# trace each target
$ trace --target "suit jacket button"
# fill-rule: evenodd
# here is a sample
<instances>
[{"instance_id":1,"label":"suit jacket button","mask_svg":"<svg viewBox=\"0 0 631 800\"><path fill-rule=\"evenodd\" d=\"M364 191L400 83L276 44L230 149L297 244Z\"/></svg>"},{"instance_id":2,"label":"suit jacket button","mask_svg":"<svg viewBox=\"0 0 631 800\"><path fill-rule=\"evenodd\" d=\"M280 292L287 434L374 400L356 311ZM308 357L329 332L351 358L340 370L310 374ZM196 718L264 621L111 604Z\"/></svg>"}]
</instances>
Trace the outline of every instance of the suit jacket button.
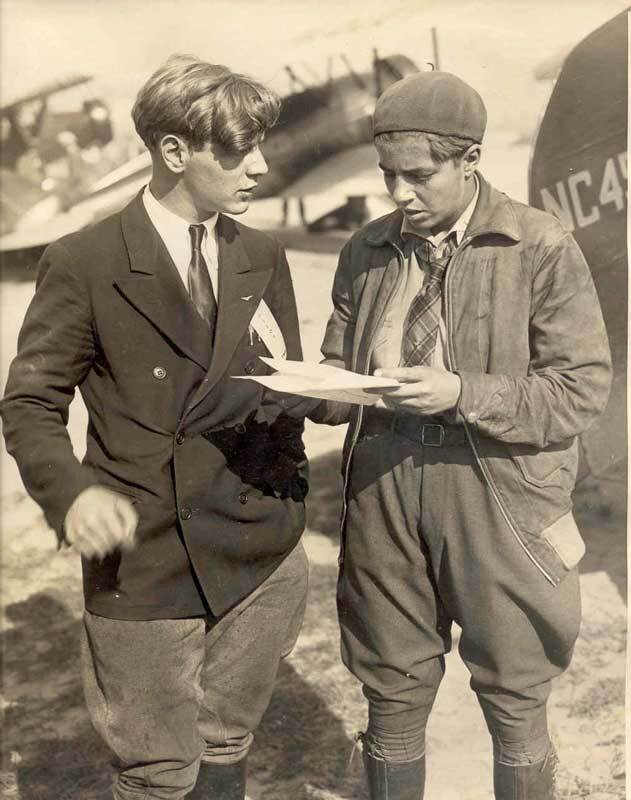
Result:
<instances>
[{"instance_id":1,"label":"suit jacket button","mask_svg":"<svg viewBox=\"0 0 631 800\"><path fill-rule=\"evenodd\" d=\"M180 517L184 520L188 520L192 517L192 513L191 509L187 507L183 507L180 512Z\"/></svg>"},{"instance_id":2,"label":"suit jacket button","mask_svg":"<svg viewBox=\"0 0 631 800\"><path fill-rule=\"evenodd\" d=\"M255 370L256 367L255 362L251 361L248 361L245 366L245 370L246 374L252 374Z\"/></svg>"},{"instance_id":3,"label":"suit jacket button","mask_svg":"<svg viewBox=\"0 0 631 800\"><path fill-rule=\"evenodd\" d=\"M237 423L234 427L235 432L239 434L242 434L246 432L246 426L242 423Z\"/></svg>"},{"instance_id":4,"label":"suit jacket button","mask_svg":"<svg viewBox=\"0 0 631 800\"><path fill-rule=\"evenodd\" d=\"M157 380L161 380L165 378L167 374L166 370L162 366L157 366L153 368L152 373Z\"/></svg>"},{"instance_id":5,"label":"suit jacket button","mask_svg":"<svg viewBox=\"0 0 631 800\"><path fill-rule=\"evenodd\" d=\"M245 505L248 501L248 496L247 492L241 492L239 495L239 499L240 503Z\"/></svg>"},{"instance_id":6,"label":"suit jacket button","mask_svg":"<svg viewBox=\"0 0 631 800\"><path fill-rule=\"evenodd\" d=\"M185 437L184 433L180 432L178 432L175 438L177 444L180 445L184 442L185 438Z\"/></svg>"}]
</instances>

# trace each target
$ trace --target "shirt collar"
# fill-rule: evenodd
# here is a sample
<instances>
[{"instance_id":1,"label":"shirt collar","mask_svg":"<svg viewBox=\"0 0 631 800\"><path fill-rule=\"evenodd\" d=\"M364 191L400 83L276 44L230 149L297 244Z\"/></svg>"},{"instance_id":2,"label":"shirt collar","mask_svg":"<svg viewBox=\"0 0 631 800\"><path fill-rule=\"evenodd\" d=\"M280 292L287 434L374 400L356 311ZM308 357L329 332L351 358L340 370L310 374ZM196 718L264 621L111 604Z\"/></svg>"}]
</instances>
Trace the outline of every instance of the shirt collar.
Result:
<instances>
[{"instance_id":1,"label":"shirt collar","mask_svg":"<svg viewBox=\"0 0 631 800\"><path fill-rule=\"evenodd\" d=\"M165 242L171 241L175 238L181 239L185 235L187 243L190 241L189 230L191 223L174 213L156 199L147 184L143 193L143 201L147 212L152 222ZM206 229L208 238L214 233L218 217L217 212L202 223Z\"/></svg>"},{"instance_id":2,"label":"shirt collar","mask_svg":"<svg viewBox=\"0 0 631 800\"><path fill-rule=\"evenodd\" d=\"M440 232L433 236L424 237L412 228L408 220L404 216L401 228L401 235L412 234L426 239L438 248L447 238L450 234L454 233L456 237L456 242L459 247L461 243L476 206L479 195L480 187L479 180L474 172L475 189L473 198L458 219L448 231Z\"/></svg>"}]
</instances>

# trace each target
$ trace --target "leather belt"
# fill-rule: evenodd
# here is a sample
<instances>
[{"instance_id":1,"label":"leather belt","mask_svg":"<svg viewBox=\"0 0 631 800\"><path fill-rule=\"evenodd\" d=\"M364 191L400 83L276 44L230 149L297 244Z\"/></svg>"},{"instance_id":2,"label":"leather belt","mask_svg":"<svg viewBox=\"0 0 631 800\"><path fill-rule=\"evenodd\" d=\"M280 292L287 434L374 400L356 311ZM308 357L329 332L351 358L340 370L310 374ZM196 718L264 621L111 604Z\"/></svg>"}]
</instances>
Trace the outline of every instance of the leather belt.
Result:
<instances>
[{"instance_id":1,"label":"leather belt","mask_svg":"<svg viewBox=\"0 0 631 800\"><path fill-rule=\"evenodd\" d=\"M387 412L373 412L366 413L361 428L359 438L392 433L402 436L417 443L421 446L432 447L462 446L469 444L464 427L446 424L436 418L423 417L418 415Z\"/></svg>"}]
</instances>

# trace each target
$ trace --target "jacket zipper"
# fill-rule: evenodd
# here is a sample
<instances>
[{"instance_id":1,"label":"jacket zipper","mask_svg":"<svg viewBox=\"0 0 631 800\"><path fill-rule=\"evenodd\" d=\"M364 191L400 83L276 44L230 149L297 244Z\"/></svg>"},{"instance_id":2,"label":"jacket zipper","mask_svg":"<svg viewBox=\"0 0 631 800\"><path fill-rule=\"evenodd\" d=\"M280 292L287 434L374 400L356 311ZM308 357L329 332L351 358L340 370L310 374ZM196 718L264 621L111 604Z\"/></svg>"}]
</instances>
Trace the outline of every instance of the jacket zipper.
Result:
<instances>
[{"instance_id":1,"label":"jacket zipper","mask_svg":"<svg viewBox=\"0 0 631 800\"><path fill-rule=\"evenodd\" d=\"M347 457L343 485L343 503L340 527L340 551L337 565L342 566L344 559L344 529L347 512L347 494L349 482L351 462L354 448L357 442L362 422L364 406L360 405L358 415L352 435ZM375 336L379 329L385 313L402 279L403 272L401 262L399 262L399 275L384 304L378 319L373 328L373 335L368 347L363 374L368 375L375 341ZM393 244L401 260L405 257L399 247Z\"/></svg>"},{"instance_id":2,"label":"jacket zipper","mask_svg":"<svg viewBox=\"0 0 631 800\"><path fill-rule=\"evenodd\" d=\"M552 585L556 587L556 582L533 556L525 545L504 505L488 468L479 454L471 431L467 421L463 420L465 431L477 463L484 477L496 503L510 530L520 546L530 560ZM447 335L447 358L449 370L453 373L456 367L452 344L451 329L449 313L449 276L453 270L447 269L445 280L444 298ZM452 266L454 257L471 241L471 237L464 239L461 244L454 252L450 266Z\"/></svg>"}]
</instances>

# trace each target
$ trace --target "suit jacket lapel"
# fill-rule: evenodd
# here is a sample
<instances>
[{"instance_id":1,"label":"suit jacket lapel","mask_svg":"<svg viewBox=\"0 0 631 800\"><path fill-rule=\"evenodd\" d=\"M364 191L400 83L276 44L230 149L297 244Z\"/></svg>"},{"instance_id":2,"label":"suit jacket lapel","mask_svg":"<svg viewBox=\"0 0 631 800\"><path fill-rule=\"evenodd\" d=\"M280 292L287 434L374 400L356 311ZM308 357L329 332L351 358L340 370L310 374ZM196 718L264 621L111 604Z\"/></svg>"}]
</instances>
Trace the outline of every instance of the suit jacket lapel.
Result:
<instances>
[{"instance_id":1,"label":"suit jacket lapel","mask_svg":"<svg viewBox=\"0 0 631 800\"><path fill-rule=\"evenodd\" d=\"M141 194L122 212L121 223L130 263L130 273L115 280L115 284L133 306L163 333L175 346L205 370L209 368L211 356L211 345L208 327L196 312L174 264L162 240L153 226L145 210Z\"/></svg>"},{"instance_id":2,"label":"suit jacket lapel","mask_svg":"<svg viewBox=\"0 0 631 800\"><path fill-rule=\"evenodd\" d=\"M207 378L193 397L188 411L198 404L213 387L225 372L240 341L246 332L273 272L273 268L260 268L251 260L239 234L237 226L230 218L220 215L217 223L218 243L219 287L218 314L211 365Z\"/></svg>"}]
</instances>

